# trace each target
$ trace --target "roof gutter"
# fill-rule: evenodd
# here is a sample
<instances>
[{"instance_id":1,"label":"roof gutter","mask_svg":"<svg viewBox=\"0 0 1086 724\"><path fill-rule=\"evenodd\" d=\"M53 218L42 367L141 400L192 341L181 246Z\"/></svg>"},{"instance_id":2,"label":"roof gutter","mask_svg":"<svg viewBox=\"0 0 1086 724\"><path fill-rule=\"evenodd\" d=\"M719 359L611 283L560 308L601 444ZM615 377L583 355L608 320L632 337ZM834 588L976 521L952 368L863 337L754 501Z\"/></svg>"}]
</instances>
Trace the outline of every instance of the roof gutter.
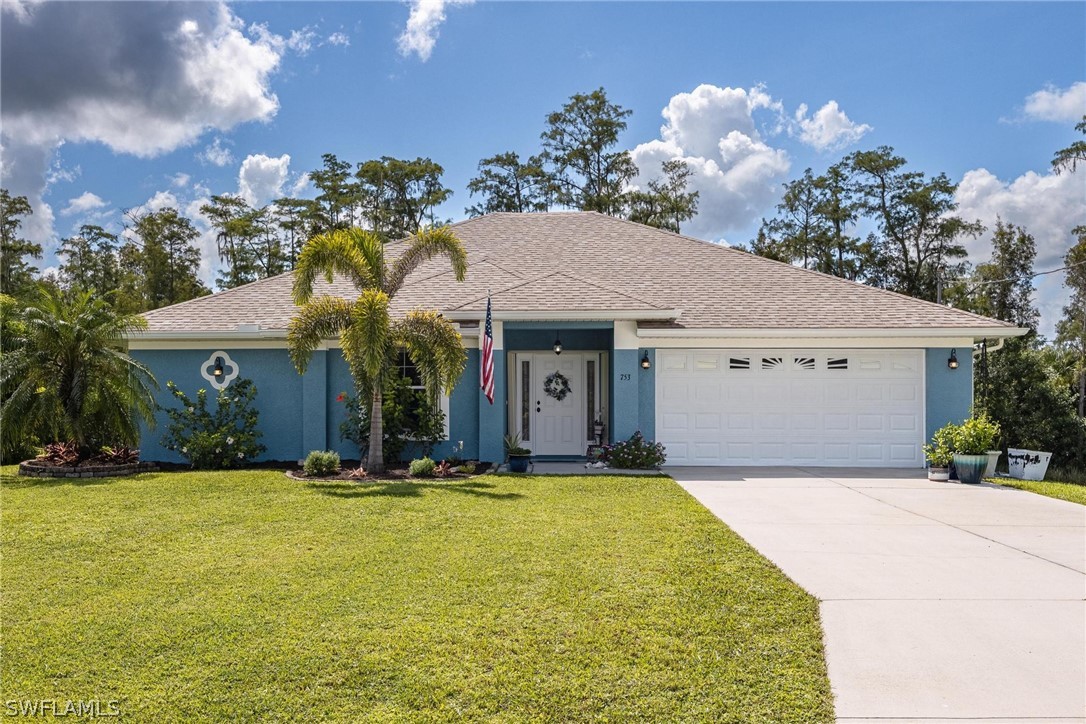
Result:
<instances>
[{"instance_id":1,"label":"roof gutter","mask_svg":"<svg viewBox=\"0 0 1086 724\"><path fill-rule=\"evenodd\" d=\"M977 340L1024 336L1029 331L1025 328L1011 327L981 327L887 328L844 328L823 327L819 328L722 328L665 329L638 328L636 333L638 338L712 338L731 337L754 338L817 338L830 336L863 338L874 337L921 337L950 338L973 337Z\"/></svg>"}]
</instances>

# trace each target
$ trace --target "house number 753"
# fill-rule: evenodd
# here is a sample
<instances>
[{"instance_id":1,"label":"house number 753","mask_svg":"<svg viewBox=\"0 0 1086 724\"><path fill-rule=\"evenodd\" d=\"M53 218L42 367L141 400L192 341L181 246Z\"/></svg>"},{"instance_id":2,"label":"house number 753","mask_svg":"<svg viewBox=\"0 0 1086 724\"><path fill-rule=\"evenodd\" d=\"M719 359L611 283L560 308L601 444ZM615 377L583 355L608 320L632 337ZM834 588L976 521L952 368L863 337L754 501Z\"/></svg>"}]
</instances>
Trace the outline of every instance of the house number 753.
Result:
<instances>
[{"instance_id":1,"label":"house number 753","mask_svg":"<svg viewBox=\"0 0 1086 724\"><path fill-rule=\"evenodd\" d=\"M621 374L620 375L620 381L627 381L631 380L631 374L627 373L623 373Z\"/></svg>"}]
</instances>

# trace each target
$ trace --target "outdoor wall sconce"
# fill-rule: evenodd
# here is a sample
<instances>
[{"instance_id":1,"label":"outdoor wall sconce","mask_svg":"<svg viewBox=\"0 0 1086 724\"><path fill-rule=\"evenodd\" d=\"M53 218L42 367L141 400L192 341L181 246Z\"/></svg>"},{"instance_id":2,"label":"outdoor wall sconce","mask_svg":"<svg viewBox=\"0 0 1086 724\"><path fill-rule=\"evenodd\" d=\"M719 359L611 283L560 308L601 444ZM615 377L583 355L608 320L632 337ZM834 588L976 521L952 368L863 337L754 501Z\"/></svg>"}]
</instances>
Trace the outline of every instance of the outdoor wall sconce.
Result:
<instances>
[{"instance_id":1,"label":"outdoor wall sconce","mask_svg":"<svg viewBox=\"0 0 1086 724\"><path fill-rule=\"evenodd\" d=\"M959 364L958 360L956 356L956 348L951 353L947 363L949 369L953 370L958 368Z\"/></svg>"},{"instance_id":2,"label":"outdoor wall sconce","mask_svg":"<svg viewBox=\"0 0 1086 724\"><path fill-rule=\"evenodd\" d=\"M210 383L214 390L224 390L239 374L239 366L230 356L228 352L221 350L216 350L201 364L200 371L201 376Z\"/></svg>"},{"instance_id":3,"label":"outdoor wall sconce","mask_svg":"<svg viewBox=\"0 0 1086 724\"><path fill-rule=\"evenodd\" d=\"M553 350L556 355L560 355L563 351L563 347L559 336L556 332L556 339L553 345Z\"/></svg>"},{"instance_id":4,"label":"outdoor wall sconce","mask_svg":"<svg viewBox=\"0 0 1086 724\"><path fill-rule=\"evenodd\" d=\"M651 368L651 362L648 355L646 350L643 355L640 362L641 368L647 370Z\"/></svg>"}]
</instances>

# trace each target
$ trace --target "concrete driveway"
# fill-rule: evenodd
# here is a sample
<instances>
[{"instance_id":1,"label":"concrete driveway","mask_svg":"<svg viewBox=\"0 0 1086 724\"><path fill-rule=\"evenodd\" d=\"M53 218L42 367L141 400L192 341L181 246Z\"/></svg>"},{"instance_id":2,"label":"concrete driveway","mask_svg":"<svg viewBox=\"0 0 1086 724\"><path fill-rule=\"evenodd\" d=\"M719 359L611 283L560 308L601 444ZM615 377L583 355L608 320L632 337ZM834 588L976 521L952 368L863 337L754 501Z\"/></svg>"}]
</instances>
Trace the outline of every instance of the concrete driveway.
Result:
<instances>
[{"instance_id":1,"label":"concrete driveway","mask_svg":"<svg viewBox=\"0 0 1086 724\"><path fill-rule=\"evenodd\" d=\"M1086 507L1008 488L928 482L917 470L761 468L667 468L667 472L704 505L820 601L828 667L838 719L843 722L952 721L983 718L986 722L1086 722Z\"/></svg>"}]
</instances>

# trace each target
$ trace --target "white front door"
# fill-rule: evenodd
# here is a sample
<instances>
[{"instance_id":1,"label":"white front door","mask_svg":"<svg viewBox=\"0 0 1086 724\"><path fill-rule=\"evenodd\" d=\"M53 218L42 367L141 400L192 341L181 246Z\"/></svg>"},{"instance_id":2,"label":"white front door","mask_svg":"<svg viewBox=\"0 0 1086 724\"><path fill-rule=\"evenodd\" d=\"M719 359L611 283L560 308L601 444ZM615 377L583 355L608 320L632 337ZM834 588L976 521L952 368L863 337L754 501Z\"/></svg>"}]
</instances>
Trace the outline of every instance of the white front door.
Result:
<instances>
[{"instance_id":1,"label":"white front door","mask_svg":"<svg viewBox=\"0 0 1086 724\"><path fill-rule=\"evenodd\" d=\"M552 352L532 355L529 408L532 416L530 448L534 455L560 455L579 456L584 455L586 447L585 416L585 395L583 374L584 358L582 354L567 352L557 356Z\"/></svg>"}]
</instances>

